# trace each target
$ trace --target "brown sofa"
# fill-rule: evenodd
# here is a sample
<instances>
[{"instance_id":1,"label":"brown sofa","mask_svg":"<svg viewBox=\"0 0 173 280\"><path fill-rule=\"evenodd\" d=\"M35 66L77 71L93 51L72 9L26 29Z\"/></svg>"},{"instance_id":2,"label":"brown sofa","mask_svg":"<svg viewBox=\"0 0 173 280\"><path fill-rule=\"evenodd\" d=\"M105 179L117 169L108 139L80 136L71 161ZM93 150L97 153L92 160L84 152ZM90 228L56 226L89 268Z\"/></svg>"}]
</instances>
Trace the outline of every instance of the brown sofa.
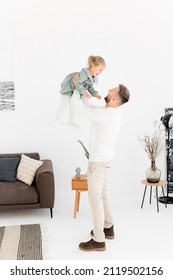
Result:
<instances>
[{"instance_id":1,"label":"brown sofa","mask_svg":"<svg viewBox=\"0 0 173 280\"><path fill-rule=\"evenodd\" d=\"M47 159L48 160L42 160L43 162L42 166L38 168L34 179L31 185L26 184L21 181L17 180L14 182L0 181L0 210L15 209L25 209L46 208L50 208L51 219L53 216L53 212L55 192L54 187L54 175L53 170L52 161ZM16 157L21 155L21 153L17 153L13 154L0 154L0 159ZM40 160L40 155L37 153L23 153L27 156L36 160Z\"/></svg>"}]
</instances>

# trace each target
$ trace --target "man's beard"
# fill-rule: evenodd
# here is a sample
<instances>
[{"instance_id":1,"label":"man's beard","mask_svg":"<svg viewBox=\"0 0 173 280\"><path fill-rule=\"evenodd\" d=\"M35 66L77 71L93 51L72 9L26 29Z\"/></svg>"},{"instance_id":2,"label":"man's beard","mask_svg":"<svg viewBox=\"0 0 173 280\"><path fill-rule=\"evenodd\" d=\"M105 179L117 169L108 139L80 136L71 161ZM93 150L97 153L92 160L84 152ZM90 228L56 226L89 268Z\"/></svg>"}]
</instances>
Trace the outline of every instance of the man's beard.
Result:
<instances>
[{"instance_id":1,"label":"man's beard","mask_svg":"<svg viewBox=\"0 0 173 280\"><path fill-rule=\"evenodd\" d=\"M104 99L106 103L109 103L110 99L108 95L104 98Z\"/></svg>"}]
</instances>

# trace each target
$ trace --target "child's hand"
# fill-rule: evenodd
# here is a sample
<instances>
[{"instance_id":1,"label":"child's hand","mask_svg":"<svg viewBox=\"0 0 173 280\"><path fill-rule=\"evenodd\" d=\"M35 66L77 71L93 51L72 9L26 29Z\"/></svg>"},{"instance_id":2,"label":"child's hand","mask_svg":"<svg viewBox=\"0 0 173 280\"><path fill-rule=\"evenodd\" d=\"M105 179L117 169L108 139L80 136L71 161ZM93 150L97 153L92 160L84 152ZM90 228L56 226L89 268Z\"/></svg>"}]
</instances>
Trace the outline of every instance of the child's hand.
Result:
<instances>
[{"instance_id":1,"label":"child's hand","mask_svg":"<svg viewBox=\"0 0 173 280\"><path fill-rule=\"evenodd\" d=\"M87 92L86 91L83 95L84 97L91 98L91 95Z\"/></svg>"},{"instance_id":2,"label":"child's hand","mask_svg":"<svg viewBox=\"0 0 173 280\"><path fill-rule=\"evenodd\" d=\"M98 93L94 96L98 99L101 99L101 95L98 94Z\"/></svg>"}]
</instances>

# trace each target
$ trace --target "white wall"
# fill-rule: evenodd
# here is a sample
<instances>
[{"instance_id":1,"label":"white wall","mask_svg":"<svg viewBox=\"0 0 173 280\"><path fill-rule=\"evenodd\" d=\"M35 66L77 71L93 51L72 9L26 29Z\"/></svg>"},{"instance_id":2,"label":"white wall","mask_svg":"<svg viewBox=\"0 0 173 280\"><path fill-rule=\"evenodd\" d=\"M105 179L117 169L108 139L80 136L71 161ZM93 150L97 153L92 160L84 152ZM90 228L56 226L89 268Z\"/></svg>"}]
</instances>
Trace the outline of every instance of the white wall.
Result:
<instances>
[{"instance_id":1,"label":"white wall","mask_svg":"<svg viewBox=\"0 0 173 280\"><path fill-rule=\"evenodd\" d=\"M109 0L105 1L95 0L82 1L78 0L65 0L61 1L53 0L0 0L0 50L8 48L11 59L11 68L9 72L15 81L16 107L16 112L0 112L0 152L29 152L38 151L42 158L52 158L56 177L57 194L64 191L69 192L71 187L70 181L76 167L80 166L83 172L86 172L87 161L77 140L81 139L87 146L89 137L89 124L85 121L78 120L81 127L79 131L71 129L59 129L54 126L54 120L60 97L59 91L61 82L65 75L73 71L78 71L85 66L89 55L100 55L104 57L108 66L99 79L99 85L100 93L104 96L108 88L115 86L119 83L125 84L131 92L131 100L128 105L124 107L124 118L121 133L117 147L117 152L110 175L110 183L115 192L130 192L141 190L139 181L145 176L145 171L150 163L143 149L138 142L138 136L152 130L154 121L159 120L164 113L164 108L173 106L172 96L173 48L173 16L172 1L152 0ZM165 154L157 162L165 177ZM2 59L1 64L6 62ZM4 79L3 74L0 79Z\"/></svg>"}]
</instances>

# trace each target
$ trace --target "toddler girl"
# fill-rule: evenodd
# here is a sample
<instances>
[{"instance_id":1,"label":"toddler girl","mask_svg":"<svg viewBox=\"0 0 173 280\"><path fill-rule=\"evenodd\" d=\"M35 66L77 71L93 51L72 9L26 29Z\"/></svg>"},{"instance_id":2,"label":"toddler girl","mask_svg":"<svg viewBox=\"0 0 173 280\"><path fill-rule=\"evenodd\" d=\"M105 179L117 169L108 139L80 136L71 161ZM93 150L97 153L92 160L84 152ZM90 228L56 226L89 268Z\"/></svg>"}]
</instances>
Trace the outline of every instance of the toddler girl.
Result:
<instances>
[{"instance_id":1,"label":"toddler girl","mask_svg":"<svg viewBox=\"0 0 173 280\"><path fill-rule=\"evenodd\" d=\"M74 90L78 91L81 97L83 96L86 97L90 97L92 96L97 98L100 99L101 97L97 91L93 86L95 82L97 84L98 80L97 76L102 73L106 66L106 64L103 58L99 56L90 56L88 59L88 66L87 68L83 68L80 72L74 72L68 75L63 81L61 85L61 89L60 91L61 95L61 99L56 118L56 120L55 124L59 126L64 126L62 119L63 114L66 107L69 103L69 118L68 125L77 128L79 128L78 124L75 122L74 117L73 106L71 100Z\"/></svg>"}]
</instances>

